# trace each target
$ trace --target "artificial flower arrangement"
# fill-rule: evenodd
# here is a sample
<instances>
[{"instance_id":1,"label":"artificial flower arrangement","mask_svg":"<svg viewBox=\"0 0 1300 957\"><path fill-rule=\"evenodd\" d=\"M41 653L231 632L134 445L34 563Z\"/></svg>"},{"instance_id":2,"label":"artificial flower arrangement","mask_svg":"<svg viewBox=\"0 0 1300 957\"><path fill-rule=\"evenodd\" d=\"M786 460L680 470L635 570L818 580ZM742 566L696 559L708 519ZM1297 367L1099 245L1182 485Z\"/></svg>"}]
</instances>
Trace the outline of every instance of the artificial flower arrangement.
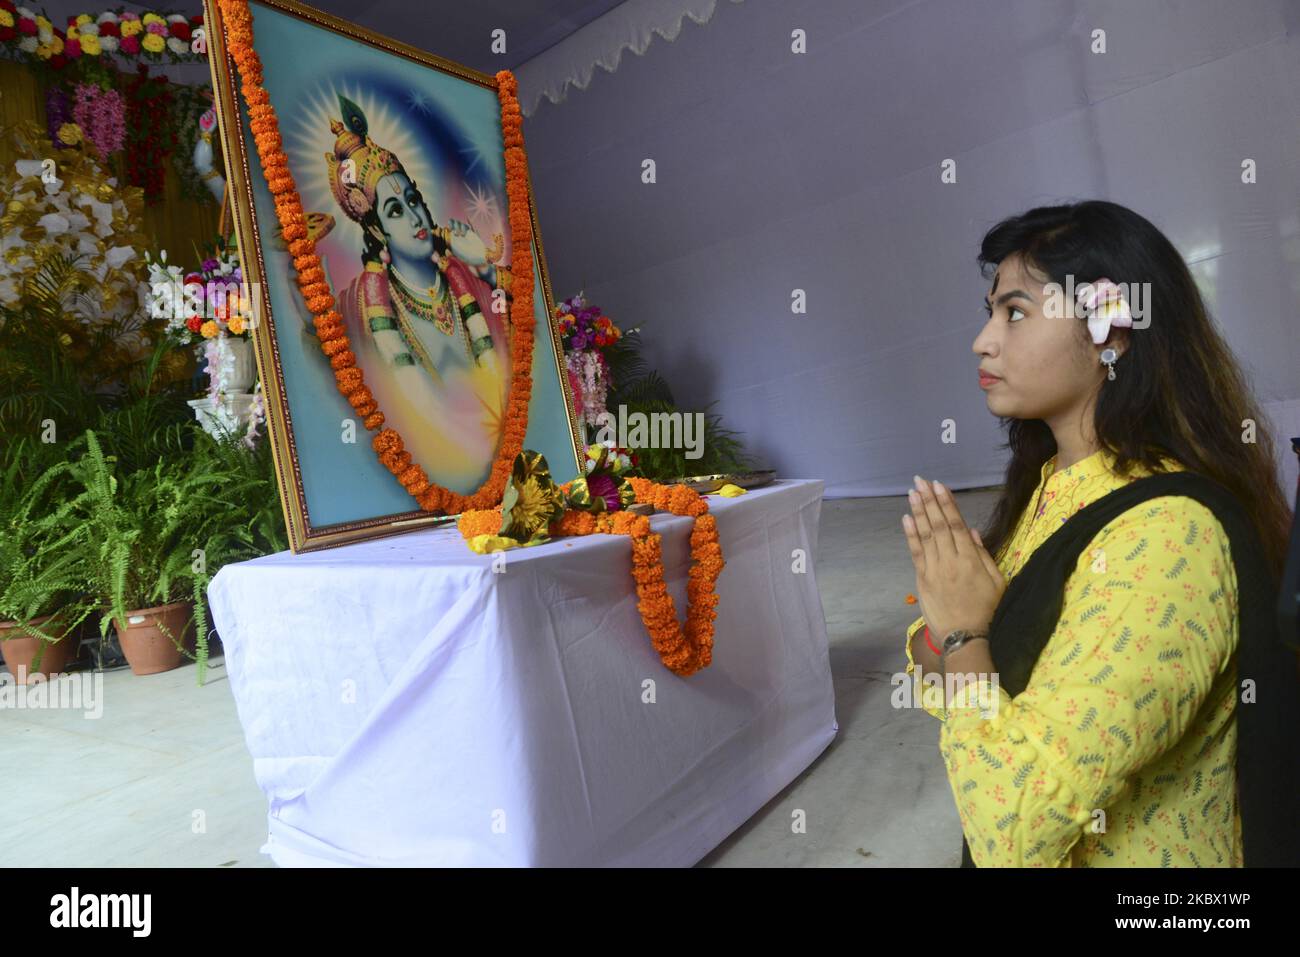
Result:
<instances>
[{"instance_id":1,"label":"artificial flower arrangement","mask_svg":"<svg viewBox=\"0 0 1300 957\"><path fill-rule=\"evenodd\" d=\"M176 263L168 264L166 250L161 251L157 260L146 255L149 277L149 308L152 316L166 320L166 334L181 346L226 337L247 337L252 325L252 299L244 285L236 247L217 240L196 270L185 272Z\"/></svg>"},{"instance_id":2,"label":"artificial flower arrangement","mask_svg":"<svg viewBox=\"0 0 1300 957\"><path fill-rule=\"evenodd\" d=\"M260 381L256 384L246 414L240 416L224 400L233 393L241 393L249 383L238 379L236 353L230 342L249 343L254 315L252 298L244 283L236 247L218 239L208 250L197 271L183 272L179 266L167 263L167 251L160 252L158 260L146 257L149 273L149 306L152 317L165 320L164 335L182 348L201 343L208 381L208 397L212 402L204 414L213 417L222 432L242 435L243 444L253 448L259 435L258 428L264 421L264 403Z\"/></svg>"},{"instance_id":3,"label":"artificial flower arrangement","mask_svg":"<svg viewBox=\"0 0 1300 957\"><path fill-rule=\"evenodd\" d=\"M45 159L52 151L37 123L24 122L9 131L19 157L9 168L10 176L0 175L0 193L4 200L0 215L0 305L16 306L47 291L38 287L45 271L63 262L81 281L68 287L60 308L64 314L92 327L108 324L138 316L144 303L141 260L145 239L138 226L142 203L138 189L121 187L90 151L73 150L51 169ZM118 345L135 349L145 346L136 328Z\"/></svg>"},{"instance_id":4,"label":"artificial flower arrangement","mask_svg":"<svg viewBox=\"0 0 1300 957\"><path fill-rule=\"evenodd\" d=\"M0 0L0 41L13 58L44 64L57 71L82 58L116 57L123 60L163 63L195 62L206 58L206 47L193 41L203 24L202 15L187 17L180 14L142 13L126 10L68 16L66 29L57 28L49 18L26 7L17 6L10 0Z\"/></svg>"},{"instance_id":5,"label":"artificial flower arrangement","mask_svg":"<svg viewBox=\"0 0 1300 957\"><path fill-rule=\"evenodd\" d=\"M595 444L586 450L585 475L558 487L552 480L544 455L525 449L516 457L500 508L466 511L459 517L458 528L472 550L483 554L540 544L554 538L595 534L626 534L632 541L632 573L638 597L638 608L653 646L667 669L686 677L711 664L717 603L716 582L725 564L714 518L704 497L685 485L664 485L633 475L633 456L625 450ZM690 541L692 562L688 575L688 608L684 625L678 621L674 602L665 585L660 535L651 532L649 517L632 508L640 505L695 519Z\"/></svg>"},{"instance_id":6,"label":"artificial flower arrangement","mask_svg":"<svg viewBox=\"0 0 1300 957\"><path fill-rule=\"evenodd\" d=\"M97 83L81 82L68 89L53 84L46 91L47 127L51 141L62 150L84 144L93 150L99 160L106 160L123 148L126 137L126 100L118 90L104 87Z\"/></svg>"},{"instance_id":7,"label":"artificial flower arrangement","mask_svg":"<svg viewBox=\"0 0 1300 957\"><path fill-rule=\"evenodd\" d=\"M585 293L581 292L557 305L555 314L565 354L567 370L578 416L589 426L597 429L601 424L601 415L606 412L606 398L612 383L610 364L604 350L618 342L624 334L600 308L586 302Z\"/></svg>"}]
</instances>

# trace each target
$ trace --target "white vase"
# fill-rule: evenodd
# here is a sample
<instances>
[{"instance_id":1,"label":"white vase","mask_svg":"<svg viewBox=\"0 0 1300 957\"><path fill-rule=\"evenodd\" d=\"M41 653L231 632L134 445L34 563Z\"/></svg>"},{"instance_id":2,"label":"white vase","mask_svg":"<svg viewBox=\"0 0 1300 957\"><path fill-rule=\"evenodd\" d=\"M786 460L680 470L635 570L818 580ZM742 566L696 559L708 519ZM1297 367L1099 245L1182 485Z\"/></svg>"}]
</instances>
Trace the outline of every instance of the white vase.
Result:
<instances>
[{"instance_id":1,"label":"white vase","mask_svg":"<svg viewBox=\"0 0 1300 957\"><path fill-rule=\"evenodd\" d=\"M228 391L238 393L250 392L257 380L257 371L253 347L250 339L239 337L227 337L227 346L234 357L234 366L227 387Z\"/></svg>"},{"instance_id":2,"label":"white vase","mask_svg":"<svg viewBox=\"0 0 1300 957\"><path fill-rule=\"evenodd\" d=\"M254 398L252 394L227 392L220 402L207 397L186 402L194 411L195 417L205 431L217 438L242 435L246 429Z\"/></svg>"}]
</instances>

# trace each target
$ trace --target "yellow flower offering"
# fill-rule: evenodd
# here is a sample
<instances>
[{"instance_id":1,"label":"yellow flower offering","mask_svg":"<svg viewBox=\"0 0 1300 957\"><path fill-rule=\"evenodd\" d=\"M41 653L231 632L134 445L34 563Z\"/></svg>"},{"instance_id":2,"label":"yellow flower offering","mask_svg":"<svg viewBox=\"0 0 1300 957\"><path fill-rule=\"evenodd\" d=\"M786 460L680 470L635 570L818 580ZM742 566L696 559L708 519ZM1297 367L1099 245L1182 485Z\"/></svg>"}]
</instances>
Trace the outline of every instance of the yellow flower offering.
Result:
<instances>
[{"instance_id":1,"label":"yellow flower offering","mask_svg":"<svg viewBox=\"0 0 1300 957\"><path fill-rule=\"evenodd\" d=\"M748 491L733 484L728 483L723 485L716 493L724 497L731 498L746 494Z\"/></svg>"},{"instance_id":2,"label":"yellow flower offering","mask_svg":"<svg viewBox=\"0 0 1300 957\"><path fill-rule=\"evenodd\" d=\"M241 335L245 330L245 323L242 317L238 316L233 316L227 321L227 330L234 335Z\"/></svg>"},{"instance_id":3,"label":"yellow flower offering","mask_svg":"<svg viewBox=\"0 0 1300 957\"><path fill-rule=\"evenodd\" d=\"M137 35L143 30L143 26L141 22L137 20L123 20L120 24L120 32L123 37L127 37Z\"/></svg>"},{"instance_id":4,"label":"yellow flower offering","mask_svg":"<svg viewBox=\"0 0 1300 957\"><path fill-rule=\"evenodd\" d=\"M165 41L163 37L157 34L150 33L145 36L141 42L144 49L149 52L154 53L162 52L165 47Z\"/></svg>"},{"instance_id":5,"label":"yellow flower offering","mask_svg":"<svg viewBox=\"0 0 1300 957\"><path fill-rule=\"evenodd\" d=\"M206 339L211 339L216 337L219 333L219 328L217 324L214 320L208 320L201 325L200 330L200 334Z\"/></svg>"}]
</instances>

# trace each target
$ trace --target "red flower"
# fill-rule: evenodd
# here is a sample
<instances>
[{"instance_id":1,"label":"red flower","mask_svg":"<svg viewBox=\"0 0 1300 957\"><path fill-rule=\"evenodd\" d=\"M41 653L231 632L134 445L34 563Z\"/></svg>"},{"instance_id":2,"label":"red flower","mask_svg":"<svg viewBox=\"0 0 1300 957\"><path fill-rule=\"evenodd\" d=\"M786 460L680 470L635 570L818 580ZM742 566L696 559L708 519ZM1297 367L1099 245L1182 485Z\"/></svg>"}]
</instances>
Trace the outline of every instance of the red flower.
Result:
<instances>
[{"instance_id":1,"label":"red flower","mask_svg":"<svg viewBox=\"0 0 1300 957\"><path fill-rule=\"evenodd\" d=\"M38 28L35 19L24 17L17 20L17 28L18 32L26 36L35 36L38 32Z\"/></svg>"},{"instance_id":2,"label":"red flower","mask_svg":"<svg viewBox=\"0 0 1300 957\"><path fill-rule=\"evenodd\" d=\"M191 29L189 23L173 23L169 25L171 35L183 41L189 41L191 38Z\"/></svg>"},{"instance_id":3,"label":"red flower","mask_svg":"<svg viewBox=\"0 0 1300 957\"><path fill-rule=\"evenodd\" d=\"M110 21L99 24L99 34L102 38L104 36L115 37L120 37L120 29L119 24Z\"/></svg>"},{"instance_id":4,"label":"red flower","mask_svg":"<svg viewBox=\"0 0 1300 957\"><path fill-rule=\"evenodd\" d=\"M9 0L0 0L0 8L12 14L17 12L14 4Z\"/></svg>"},{"instance_id":5,"label":"red flower","mask_svg":"<svg viewBox=\"0 0 1300 957\"><path fill-rule=\"evenodd\" d=\"M51 56L49 61L51 68L56 70L61 69L67 64L67 59L63 53L59 53Z\"/></svg>"},{"instance_id":6,"label":"red flower","mask_svg":"<svg viewBox=\"0 0 1300 957\"><path fill-rule=\"evenodd\" d=\"M191 27L199 27L203 25L203 16L202 13L191 16L189 23L190 22Z\"/></svg>"},{"instance_id":7,"label":"red flower","mask_svg":"<svg viewBox=\"0 0 1300 957\"><path fill-rule=\"evenodd\" d=\"M133 55L139 53L140 49L140 44L139 35L134 36L121 37L120 49L124 54Z\"/></svg>"},{"instance_id":8,"label":"red flower","mask_svg":"<svg viewBox=\"0 0 1300 957\"><path fill-rule=\"evenodd\" d=\"M185 285L194 284L198 284L201 286L203 283L203 278L199 272L191 272L185 276L183 281Z\"/></svg>"},{"instance_id":9,"label":"red flower","mask_svg":"<svg viewBox=\"0 0 1300 957\"><path fill-rule=\"evenodd\" d=\"M16 32L13 27L0 27L0 40L7 41L11 40L16 36Z\"/></svg>"},{"instance_id":10,"label":"red flower","mask_svg":"<svg viewBox=\"0 0 1300 957\"><path fill-rule=\"evenodd\" d=\"M67 18L67 26L70 28L77 26L77 15L69 15Z\"/></svg>"},{"instance_id":11,"label":"red flower","mask_svg":"<svg viewBox=\"0 0 1300 957\"><path fill-rule=\"evenodd\" d=\"M81 56L82 52L80 46L79 38L73 38L65 41L64 53L70 59L75 59Z\"/></svg>"},{"instance_id":12,"label":"red flower","mask_svg":"<svg viewBox=\"0 0 1300 957\"><path fill-rule=\"evenodd\" d=\"M186 320L185 325L191 332L196 334L200 333L203 322L202 318L197 315Z\"/></svg>"}]
</instances>

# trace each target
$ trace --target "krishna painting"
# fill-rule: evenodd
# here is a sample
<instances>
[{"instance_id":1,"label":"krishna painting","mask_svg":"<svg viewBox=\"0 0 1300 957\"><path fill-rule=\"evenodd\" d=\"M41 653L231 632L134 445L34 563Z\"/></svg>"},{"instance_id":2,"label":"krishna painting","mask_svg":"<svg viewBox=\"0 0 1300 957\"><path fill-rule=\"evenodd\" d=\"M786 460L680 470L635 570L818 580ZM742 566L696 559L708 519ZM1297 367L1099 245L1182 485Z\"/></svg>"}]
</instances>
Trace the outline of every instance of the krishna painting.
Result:
<instances>
[{"instance_id":1,"label":"krishna painting","mask_svg":"<svg viewBox=\"0 0 1300 957\"><path fill-rule=\"evenodd\" d=\"M497 79L388 41L288 0L251 3L254 48L262 59L265 89L276 111L285 156L305 214L306 228L344 325L349 349L383 417L431 482L468 496L489 481L506 432L512 385L511 320L516 291ZM245 111L236 99L239 81L218 35L211 58L231 177L232 198L248 275L259 278L261 315L255 338L285 510L295 551L404 529L427 518L414 497L380 462L354 410L336 386L334 371L295 278L295 263L281 232ZM531 200L534 333L525 445L546 455L559 482L578 475L580 442L552 314L550 292ZM220 30L219 7L209 2L210 22Z\"/></svg>"}]
</instances>

